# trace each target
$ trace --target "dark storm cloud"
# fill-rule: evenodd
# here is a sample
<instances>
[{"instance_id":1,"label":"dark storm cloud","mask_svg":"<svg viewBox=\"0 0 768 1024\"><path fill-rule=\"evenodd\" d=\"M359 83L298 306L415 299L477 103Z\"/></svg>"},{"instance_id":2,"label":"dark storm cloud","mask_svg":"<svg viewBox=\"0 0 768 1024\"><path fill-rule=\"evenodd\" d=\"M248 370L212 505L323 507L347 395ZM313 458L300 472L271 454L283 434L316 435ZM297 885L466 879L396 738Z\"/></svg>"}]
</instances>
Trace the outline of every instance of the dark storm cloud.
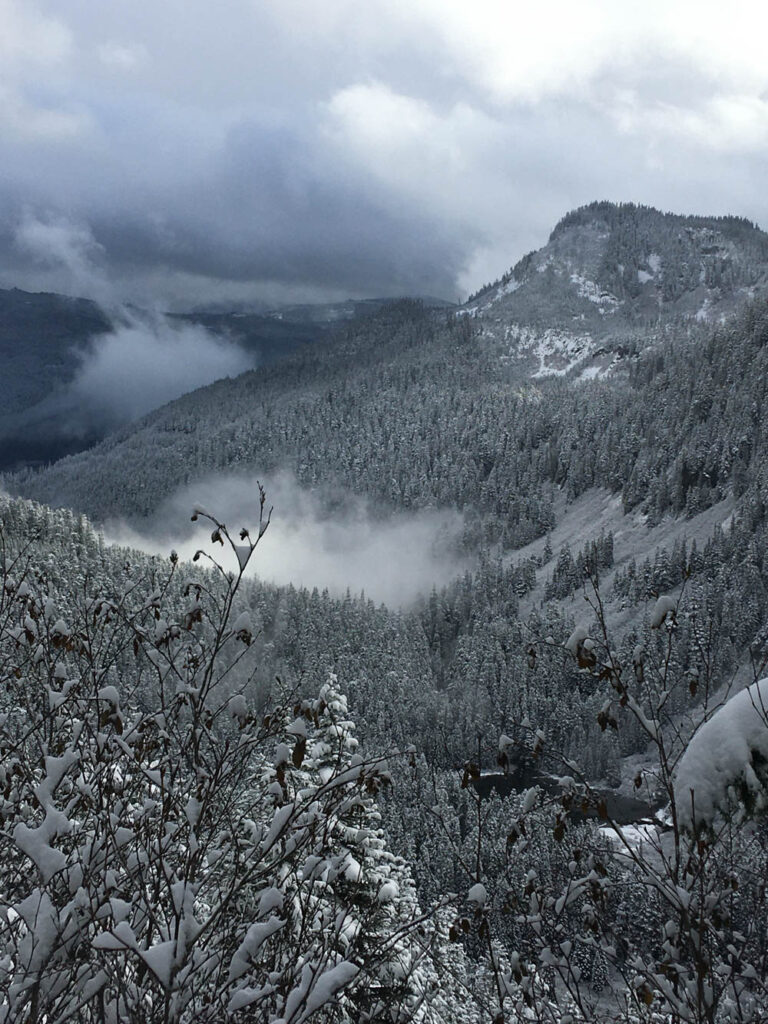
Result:
<instances>
[{"instance_id":1,"label":"dark storm cloud","mask_svg":"<svg viewBox=\"0 0 768 1024\"><path fill-rule=\"evenodd\" d=\"M197 180L167 196L160 212L127 210L96 215L92 220L93 229L113 259L126 267L139 266L148 260L173 266L186 273L234 280L295 281L323 287L343 287L354 292L368 291L373 286L395 293L427 289L454 292L464 241L453 226L437 225L414 205L377 191L358 167L340 167L335 154L326 153L310 127L300 134L296 127L264 125L251 121L233 128L214 165Z\"/></svg>"},{"instance_id":2,"label":"dark storm cloud","mask_svg":"<svg viewBox=\"0 0 768 1024\"><path fill-rule=\"evenodd\" d=\"M746 0L735 0L726 12L710 1L621 5L605 0L546 0L526 8L499 0L373 0L363 6L354 0L230 0L222 6L187 0L103 4L94 0L0 0L0 134L3 144L0 190L0 284L74 290L61 265L45 264L15 244L24 217L85 223L103 251L107 276L122 298L181 306L215 300L245 302L421 292L451 296L500 273L526 250L543 243L554 222L571 207L598 198L633 200L690 212L737 212L764 221L768 206L762 185L768 144L768 74L760 41L766 16Z\"/></svg>"},{"instance_id":3,"label":"dark storm cloud","mask_svg":"<svg viewBox=\"0 0 768 1024\"><path fill-rule=\"evenodd\" d=\"M176 172L162 161L145 169L140 179L126 182L121 169L111 191L103 179L99 188L88 189L88 169L80 153L64 154L55 188L39 187L37 202L14 182L0 184L0 202L7 215L0 236L5 266L33 277L42 265L12 244L22 210L44 217L58 210L73 211L87 222L106 255L111 279L156 277L160 286L168 271L213 281L264 282L267 293L271 284L287 284L359 294L434 294L453 297L466 246L480 235L460 225L437 222L418 205L380 188L360 166L344 165L312 126L260 123L252 119L233 127L212 159L199 162L193 175L182 164L183 139L168 140L176 148L180 164Z\"/></svg>"}]
</instances>

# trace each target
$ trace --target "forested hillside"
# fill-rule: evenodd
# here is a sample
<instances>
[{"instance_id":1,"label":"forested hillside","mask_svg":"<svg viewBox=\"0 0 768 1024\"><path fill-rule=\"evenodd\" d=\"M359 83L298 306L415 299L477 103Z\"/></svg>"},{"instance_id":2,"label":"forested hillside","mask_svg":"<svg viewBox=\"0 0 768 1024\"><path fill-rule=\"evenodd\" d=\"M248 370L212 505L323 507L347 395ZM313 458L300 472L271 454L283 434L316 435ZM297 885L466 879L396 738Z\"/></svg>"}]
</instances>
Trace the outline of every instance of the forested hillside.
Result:
<instances>
[{"instance_id":1,"label":"forested hillside","mask_svg":"<svg viewBox=\"0 0 768 1024\"><path fill-rule=\"evenodd\" d=\"M101 303L61 295L0 289L0 360L4 369L0 383L0 470L12 470L28 465L46 464L95 444L115 425L107 417L82 410L83 399L90 396L70 390L107 339L130 323L152 334L157 349L185 330L204 328L208 334L183 336L180 350L193 359L200 358L194 343L204 337L215 347L216 343L234 345L250 358L246 364L265 366L288 355L299 347L322 343L333 326L371 316L392 300L377 299L285 307L278 310L212 312L203 310L163 316L110 301ZM452 305L436 299L426 299L430 308ZM123 337L119 344L136 346L137 338ZM121 373L121 363L116 360L112 372ZM106 281L100 291L109 292ZM130 380L122 382L128 390Z\"/></svg>"},{"instance_id":2,"label":"forested hillside","mask_svg":"<svg viewBox=\"0 0 768 1024\"><path fill-rule=\"evenodd\" d=\"M3 893L26 914L29 931L3 936L15 963L45 963L37 999L52 1012L99 1020L104 1005L143 1006L144 1020L167 1019L149 1011L158 996L173 997L180 1021L255 1006L273 1015L280 1006L259 983L267 972L282 972L275 998L308 999L322 1021L358 1020L366 1005L401 1006L402 1021L515 1020L643 1020L671 1001L660 984L673 963L682 974L701 970L688 930L686 893L705 882L712 897L700 911L717 922L708 972L731 971L749 1019L759 1019L765 943L756 906L765 859L763 840L729 817L711 848L697 840L703 863L675 890L657 864L653 826L630 860L619 855L631 834L624 824L664 804L684 736L731 666L725 663L736 624L752 633L741 613L763 588L757 564L744 580L739 552L724 537L686 565L655 566L665 586L692 572L686 599L635 617L639 627L614 650L571 629L554 608L517 623L517 594L526 594L535 566L505 570L497 559L407 613L393 613L366 601L268 586L232 578L104 546L81 518L16 500L3 503L2 665L8 708L2 736L18 767L2 808L15 845ZM285 903L304 884L311 907L321 878L325 903L338 921L358 922L353 945L322 929L303 954L318 985L292 972L300 944L302 903ZM92 831L116 835L99 853L110 880L105 890L98 872L88 874L88 902L73 919L67 885L81 873ZM340 820L338 835L324 838L297 817L293 841L299 863L268 855L275 838L317 791L313 821ZM189 778L177 749L205 709L205 775ZM208 920L211 904L200 894L225 894L233 883L254 895ZM158 881L151 905L131 900L134 862ZM253 881L237 865L255 834L268 846ZM215 764L218 798L235 802L223 834L217 804L202 783ZM635 801L610 795L635 751ZM247 760L235 761L226 721L248 732ZM7 974L18 1013L28 1006L22 966ZM681 948L669 955L655 937L678 916ZM717 920L736 870L743 902L730 907L726 928ZM217 854L217 871L184 852L191 841ZM223 956L234 957L228 975L193 966ZM625 705L619 667L633 664L636 677ZM325 868L310 880L295 871L306 857ZM673 1005L695 1011L702 998L686 989ZM355 761L350 737L355 720L367 758ZM31 789L48 809L40 827L28 802ZM552 930L569 944L553 964L549 953ZM477 774L488 767L504 773L485 791ZM241 855L225 842L233 827L243 829ZM183 883L199 894L194 905L177 902ZM657 729L662 746L660 763L646 747ZM396 933L399 973L385 967ZM378 794L378 806L354 795L360 785ZM614 851L599 818L607 818L620 845ZM386 914L374 913L376 892L386 893ZM158 851L152 837L164 828L170 839ZM682 854L691 855L684 832L674 829ZM169 945L179 927L188 936L183 947ZM90 984L78 1002L73 976ZM727 984L719 985L716 1006L729 1001ZM208 657L217 673L206 697ZM25 856L43 879L19 869ZM296 938L269 939L287 926ZM707 583L713 566L719 566L717 586ZM158 788L168 787L159 818ZM162 784L164 757L173 773ZM142 791L141 757L149 757Z\"/></svg>"}]
</instances>

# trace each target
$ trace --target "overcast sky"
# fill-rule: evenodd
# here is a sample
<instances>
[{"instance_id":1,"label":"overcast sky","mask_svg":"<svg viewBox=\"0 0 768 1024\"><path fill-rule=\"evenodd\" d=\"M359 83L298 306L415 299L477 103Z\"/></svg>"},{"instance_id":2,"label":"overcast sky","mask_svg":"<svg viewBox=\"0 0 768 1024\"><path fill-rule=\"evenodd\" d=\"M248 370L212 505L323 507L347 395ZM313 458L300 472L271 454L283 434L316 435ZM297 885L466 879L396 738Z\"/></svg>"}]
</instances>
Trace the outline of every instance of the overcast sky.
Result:
<instances>
[{"instance_id":1,"label":"overcast sky","mask_svg":"<svg viewBox=\"0 0 768 1024\"><path fill-rule=\"evenodd\" d=\"M768 18L762 0L684 0L218 0L0 0L0 284L83 293L111 288L117 296L176 308L207 302L291 301L411 293L457 298L501 274L526 251L541 245L564 212L594 199L630 200L682 212L741 214L768 227Z\"/></svg>"}]
</instances>

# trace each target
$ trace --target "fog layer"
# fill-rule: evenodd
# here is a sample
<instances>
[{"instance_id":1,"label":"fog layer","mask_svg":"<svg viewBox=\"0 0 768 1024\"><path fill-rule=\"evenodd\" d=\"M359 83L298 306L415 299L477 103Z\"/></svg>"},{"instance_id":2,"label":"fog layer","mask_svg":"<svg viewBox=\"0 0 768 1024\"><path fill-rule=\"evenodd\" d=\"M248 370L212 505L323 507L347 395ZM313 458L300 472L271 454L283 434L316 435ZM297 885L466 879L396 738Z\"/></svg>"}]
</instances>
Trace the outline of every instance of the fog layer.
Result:
<instances>
[{"instance_id":1,"label":"fog layer","mask_svg":"<svg viewBox=\"0 0 768 1024\"><path fill-rule=\"evenodd\" d=\"M272 521L254 556L250 570L266 581L328 590L335 594L364 592L371 599L394 607L408 605L419 595L450 581L466 567L455 551L463 527L460 515L444 512L397 513L381 519L366 500L346 496L342 510L329 515L318 496L300 487L290 474L283 472L258 477L267 489L268 506L273 506ZM168 501L152 523L137 527L119 523L106 524L105 539L149 552L167 556L173 548L184 559L191 559L199 547L224 560L227 568L235 568L234 560L216 544L210 544L210 528L201 520L193 524L190 519L193 508L202 507L227 524L235 538L243 526L257 533L259 498L256 476L216 475L180 490Z\"/></svg>"},{"instance_id":2,"label":"fog layer","mask_svg":"<svg viewBox=\"0 0 768 1024\"><path fill-rule=\"evenodd\" d=\"M15 246L41 267L56 268L67 277L69 292L89 298L98 305L114 329L90 340L72 349L73 379L29 413L25 427L34 430L36 426L54 435L92 438L138 417L183 394L224 377L238 375L254 365L254 357L235 344L197 325L172 321L159 310L140 310L124 304L104 267L104 252L86 224L57 216L36 217L27 213L16 228Z\"/></svg>"},{"instance_id":3,"label":"fog layer","mask_svg":"<svg viewBox=\"0 0 768 1024\"><path fill-rule=\"evenodd\" d=\"M199 325L175 325L159 314L143 317L131 316L124 324L116 324L113 332L98 338L79 354L80 365L69 391L79 407L84 403L98 423L107 426L132 420L183 394L223 377L236 376L253 366L253 358L241 348L214 335Z\"/></svg>"}]
</instances>

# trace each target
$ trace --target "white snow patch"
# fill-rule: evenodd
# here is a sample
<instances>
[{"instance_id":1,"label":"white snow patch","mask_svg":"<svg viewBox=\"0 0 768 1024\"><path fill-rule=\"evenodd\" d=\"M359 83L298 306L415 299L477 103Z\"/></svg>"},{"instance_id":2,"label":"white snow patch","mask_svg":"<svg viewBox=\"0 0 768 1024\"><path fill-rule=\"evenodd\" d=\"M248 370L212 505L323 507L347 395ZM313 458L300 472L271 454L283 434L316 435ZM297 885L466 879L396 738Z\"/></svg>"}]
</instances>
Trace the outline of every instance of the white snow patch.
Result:
<instances>
[{"instance_id":1,"label":"white snow patch","mask_svg":"<svg viewBox=\"0 0 768 1024\"><path fill-rule=\"evenodd\" d=\"M553 257L549 255L540 262L536 268L538 273L544 273L549 267L553 265L554 261Z\"/></svg>"},{"instance_id":2,"label":"white snow patch","mask_svg":"<svg viewBox=\"0 0 768 1024\"><path fill-rule=\"evenodd\" d=\"M613 843L621 847L629 846L633 851L648 845L658 846L658 836L659 830L657 825L649 822L619 826L615 828L604 826L599 829L600 833L605 836Z\"/></svg>"},{"instance_id":3,"label":"white snow patch","mask_svg":"<svg viewBox=\"0 0 768 1024\"><path fill-rule=\"evenodd\" d=\"M583 381L597 379L605 375L605 370L598 366L591 366L582 370L578 379Z\"/></svg>"},{"instance_id":4,"label":"white snow patch","mask_svg":"<svg viewBox=\"0 0 768 1024\"><path fill-rule=\"evenodd\" d=\"M244 611L237 618L232 626L232 632L235 633L243 632L252 633L252 624L250 616L248 612Z\"/></svg>"},{"instance_id":5,"label":"white snow patch","mask_svg":"<svg viewBox=\"0 0 768 1024\"><path fill-rule=\"evenodd\" d=\"M709 321L712 317L711 300L709 296L706 296L701 306L694 316L694 319L700 322Z\"/></svg>"},{"instance_id":6,"label":"white snow patch","mask_svg":"<svg viewBox=\"0 0 768 1024\"><path fill-rule=\"evenodd\" d=\"M675 781L675 796L679 821L686 827L711 823L717 811L726 809L737 783L744 782L753 795L758 808L765 807L767 794L753 767L754 756L768 760L768 678L764 678L732 697L699 729L690 742L678 766Z\"/></svg>"},{"instance_id":7,"label":"white snow patch","mask_svg":"<svg viewBox=\"0 0 768 1024\"><path fill-rule=\"evenodd\" d=\"M619 300L611 294L602 290L596 283L576 273L571 273L570 278L571 282L577 286L577 290L580 297L585 298L599 306L614 309L619 305Z\"/></svg>"},{"instance_id":8,"label":"white snow patch","mask_svg":"<svg viewBox=\"0 0 768 1024\"><path fill-rule=\"evenodd\" d=\"M531 378L541 378L549 376L565 376L580 363L590 356L594 348L594 341L590 334L574 334L558 329L548 329L541 331L517 324L509 324L505 330L505 340L510 344L509 355L514 356L529 354L538 359L539 365Z\"/></svg>"},{"instance_id":9,"label":"white snow patch","mask_svg":"<svg viewBox=\"0 0 768 1024\"><path fill-rule=\"evenodd\" d=\"M259 916L264 917L274 911L282 912L284 903L284 897L282 892L275 887L269 887L261 892L259 903Z\"/></svg>"},{"instance_id":10,"label":"white snow patch","mask_svg":"<svg viewBox=\"0 0 768 1024\"><path fill-rule=\"evenodd\" d=\"M512 277L509 281L497 288L495 295L491 302L495 301L507 295L512 294L520 288L523 283Z\"/></svg>"},{"instance_id":11,"label":"white snow patch","mask_svg":"<svg viewBox=\"0 0 768 1024\"><path fill-rule=\"evenodd\" d=\"M229 982L235 981L249 970L252 958L255 958L262 945L285 926L286 921L272 914L266 921L251 924L241 944L235 952L230 963L229 974Z\"/></svg>"},{"instance_id":12,"label":"white snow patch","mask_svg":"<svg viewBox=\"0 0 768 1024\"><path fill-rule=\"evenodd\" d=\"M102 950L115 951L134 950L138 948L138 944L135 934L127 921L121 920L111 930L98 934L92 941L93 948Z\"/></svg>"},{"instance_id":13,"label":"white snow patch","mask_svg":"<svg viewBox=\"0 0 768 1024\"><path fill-rule=\"evenodd\" d=\"M120 701L118 690L112 684L99 689L97 695L99 700L106 702L116 709L119 707Z\"/></svg>"},{"instance_id":14,"label":"white snow patch","mask_svg":"<svg viewBox=\"0 0 768 1024\"><path fill-rule=\"evenodd\" d=\"M487 900L487 893L486 889L480 882L471 887L467 895L467 902L476 904L480 908L484 907Z\"/></svg>"},{"instance_id":15,"label":"white snow patch","mask_svg":"<svg viewBox=\"0 0 768 1024\"><path fill-rule=\"evenodd\" d=\"M618 357L614 357L610 362L593 364L582 369L574 383L583 383L595 380L601 380L609 377L617 365L619 361Z\"/></svg>"},{"instance_id":16,"label":"white snow patch","mask_svg":"<svg viewBox=\"0 0 768 1024\"><path fill-rule=\"evenodd\" d=\"M580 622L574 629L565 644L565 649L575 657L578 655L579 649L589 637L589 627L587 622Z\"/></svg>"},{"instance_id":17,"label":"white snow patch","mask_svg":"<svg viewBox=\"0 0 768 1024\"><path fill-rule=\"evenodd\" d=\"M663 594L656 600L650 619L650 624L651 628L660 628L667 618L675 614L677 607L677 602L672 598Z\"/></svg>"},{"instance_id":18,"label":"white snow patch","mask_svg":"<svg viewBox=\"0 0 768 1024\"><path fill-rule=\"evenodd\" d=\"M168 940L157 944L146 950L139 950L139 955L149 969L166 989L170 989L176 946L176 940Z\"/></svg>"},{"instance_id":19,"label":"white snow patch","mask_svg":"<svg viewBox=\"0 0 768 1024\"><path fill-rule=\"evenodd\" d=\"M236 694L229 698L227 707L230 715L233 719L244 720L247 716L248 710L245 698L242 694Z\"/></svg>"},{"instance_id":20,"label":"white snow patch","mask_svg":"<svg viewBox=\"0 0 768 1024\"><path fill-rule=\"evenodd\" d=\"M528 789L525 793L522 806L522 814L529 813L535 804L538 798L539 791L538 787L535 786Z\"/></svg>"},{"instance_id":21,"label":"white snow patch","mask_svg":"<svg viewBox=\"0 0 768 1024\"><path fill-rule=\"evenodd\" d=\"M380 903L389 903L395 900L399 895L399 888L396 882L389 880L380 887L377 898Z\"/></svg>"}]
</instances>

